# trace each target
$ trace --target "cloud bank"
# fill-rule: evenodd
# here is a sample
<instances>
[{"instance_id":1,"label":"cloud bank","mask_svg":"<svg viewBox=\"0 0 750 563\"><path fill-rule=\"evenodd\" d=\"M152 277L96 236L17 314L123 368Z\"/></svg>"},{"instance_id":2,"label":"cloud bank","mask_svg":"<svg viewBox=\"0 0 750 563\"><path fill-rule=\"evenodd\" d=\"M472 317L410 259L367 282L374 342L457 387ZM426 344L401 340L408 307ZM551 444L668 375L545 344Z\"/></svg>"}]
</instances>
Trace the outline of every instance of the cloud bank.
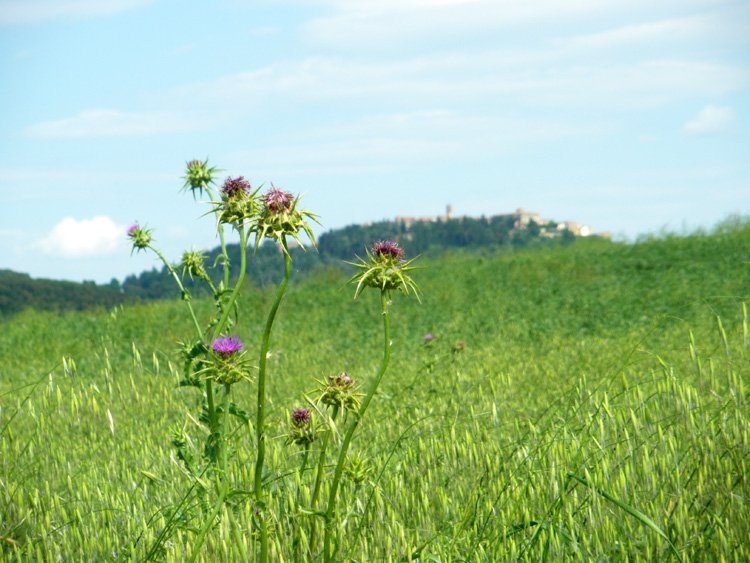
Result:
<instances>
[{"instance_id":1,"label":"cloud bank","mask_svg":"<svg viewBox=\"0 0 750 563\"><path fill-rule=\"evenodd\" d=\"M192 129L191 122L183 117L169 112L124 112L107 109L94 109L81 112L71 117L38 123L27 128L25 133L31 137L48 139L63 138L89 138L135 136L143 136L184 132Z\"/></svg>"},{"instance_id":2,"label":"cloud bank","mask_svg":"<svg viewBox=\"0 0 750 563\"><path fill-rule=\"evenodd\" d=\"M64 18L85 18L107 16L147 4L152 0L0 0L0 25L9 25L28 24Z\"/></svg>"},{"instance_id":3,"label":"cloud bank","mask_svg":"<svg viewBox=\"0 0 750 563\"><path fill-rule=\"evenodd\" d=\"M701 110L698 114L685 124L683 128L685 132L695 135L702 135L720 132L727 129L733 120L735 114L730 107L720 107L712 105L708 105Z\"/></svg>"},{"instance_id":4,"label":"cloud bank","mask_svg":"<svg viewBox=\"0 0 750 563\"><path fill-rule=\"evenodd\" d=\"M78 220L72 217L67 217L55 225L46 237L38 241L36 246L46 255L67 258L76 258L111 255L121 249L125 239L125 227L117 224L110 218L106 216L98 216L91 219Z\"/></svg>"}]
</instances>

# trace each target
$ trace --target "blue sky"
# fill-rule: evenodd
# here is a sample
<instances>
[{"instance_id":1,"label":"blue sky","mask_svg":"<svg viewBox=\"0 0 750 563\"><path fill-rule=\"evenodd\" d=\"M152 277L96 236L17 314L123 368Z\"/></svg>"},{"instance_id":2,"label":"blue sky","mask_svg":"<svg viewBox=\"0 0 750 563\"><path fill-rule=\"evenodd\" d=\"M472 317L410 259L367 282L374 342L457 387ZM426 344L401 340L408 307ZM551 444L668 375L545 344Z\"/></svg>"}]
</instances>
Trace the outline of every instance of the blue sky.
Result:
<instances>
[{"instance_id":1,"label":"blue sky","mask_svg":"<svg viewBox=\"0 0 750 563\"><path fill-rule=\"evenodd\" d=\"M202 215L207 208L179 190L186 160L206 157L229 175L303 194L304 207L320 215L325 229L395 217L440 214L450 202L457 215L499 214L522 207L559 221L573 220L630 240L641 233L709 227L733 213L750 215L750 3L744 0L307 0L180 2L174 0L0 0L0 266L40 277L104 282L155 266L153 256L131 255L123 231L136 220L150 227L169 259L177 260L183 249L215 247L213 223Z\"/></svg>"}]
</instances>

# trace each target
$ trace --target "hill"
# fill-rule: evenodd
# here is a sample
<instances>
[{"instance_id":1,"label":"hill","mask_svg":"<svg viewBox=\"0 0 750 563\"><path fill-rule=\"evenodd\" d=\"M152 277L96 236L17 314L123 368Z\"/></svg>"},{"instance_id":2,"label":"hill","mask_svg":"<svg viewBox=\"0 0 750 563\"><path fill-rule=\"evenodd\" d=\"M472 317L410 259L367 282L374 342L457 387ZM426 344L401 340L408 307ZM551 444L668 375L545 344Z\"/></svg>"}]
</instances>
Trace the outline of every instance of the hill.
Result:
<instances>
[{"instance_id":1,"label":"hill","mask_svg":"<svg viewBox=\"0 0 750 563\"><path fill-rule=\"evenodd\" d=\"M17 273L10 270L0 270L0 316L14 314L30 307L42 310L60 311L67 310L81 310L94 307L102 307L109 308L130 300L129 296L124 295L120 289L120 285L115 279L108 285L98 285L93 282L86 282L80 283L46 279L34 279L27 274Z\"/></svg>"},{"instance_id":2,"label":"hill","mask_svg":"<svg viewBox=\"0 0 750 563\"><path fill-rule=\"evenodd\" d=\"M293 264L296 275L306 275L315 270L331 266L340 268L343 261L352 260L355 255L363 255L366 247L376 240L388 239L397 241L407 248L412 255L436 255L451 249L490 249L508 251L537 246L569 244L579 236L567 227L575 224L560 224L547 220L543 221L536 215L519 210L515 213L490 217L480 217L405 219L378 222L365 225L352 225L323 233L317 242L318 252L292 248ZM127 277L123 282L122 288L125 295L148 299L158 299L176 295L172 280L166 267ZM279 278L283 268L278 259L278 249L268 240L255 254L247 253L250 265L249 276L257 284L262 286ZM240 263L238 246L229 244L227 250L232 266ZM217 247L207 254L206 264L214 264L220 252ZM203 291L203 287L188 280L185 285L190 291ZM208 271L216 284L221 278L220 268ZM237 270L232 268L232 277L237 276Z\"/></svg>"},{"instance_id":3,"label":"hill","mask_svg":"<svg viewBox=\"0 0 750 563\"><path fill-rule=\"evenodd\" d=\"M392 364L362 425L354 454L364 479L345 478L341 548L350 560L695 560L750 559L750 425L747 384L750 373L750 264L750 222L735 222L706 233L643 239L632 245L587 238L561 248L542 246L512 253L456 250L440 256L425 256L414 276L422 291L422 304L396 294L392 306ZM160 560L187 560L195 545L196 531L214 507L203 498L180 504L191 482L175 459L175 429L201 440L202 429L193 416L203 402L199 390L176 386L182 377L177 342L191 338L192 324L182 302L169 300L96 311L55 314L28 310L10 319L0 334L0 396L8 397L8 408L0 411L0 552L10 560L47 559L73 560L144 559L156 541ZM289 527L317 521L288 507L297 494L308 499L300 449L285 444L290 409L300 406L324 376L344 371L364 383L376 374L382 341L377 296L369 292L354 302L347 272L320 270L291 289L281 305L269 355L268 509L276 515L271 536L273 553L293 561L295 545L286 541ZM238 494L207 537L201 556L208 560L240 560L253 546L254 504L248 490L255 453L250 424L235 425L228 476ZM252 355L258 350L265 316L274 298L274 288L247 287L241 296L242 320L234 329ZM255 382L236 384L231 401L254 414ZM194 300L200 322L211 316L213 303L207 299ZM322 447L315 441L310 458Z\"/></svg>"},{"instance_id":4,"label":"hill","mask_svg":"<svg viewBox=\"0 0 750 563\"><path fill-rule=\"evenodd\" d=\"M318 252L292 248L294 268L298 276L331 266L340 267L343 260L349 260L356 254L362 254L364 247L375 240L390 239L405 243L413 254L434 254L457 248L471 249L490 248L510 250L529 246L571 243L577 236L568 228L572 223L560 224L543 219L519 210L515 213L487 218L449 218L405 219L378 222L366 225L353 225L325 232L319 237ZM111 306L134 301L172 298L177 296L171 276L165 267L126 277L121 283L114 279L108 285L98 285L93 282L77 283L43 279L33 279L28 275L0 269L0 315L14 314L26 308L59 311ZM277 279L283 268L277 260L278 250L270 243L261 246L256 254L248 253L248 260L251 265L249 276L254 283L262 286ZM228 244L227 250L232 266L240 264L238 244ZM184 286L193 293L207 293L203 286L186 278ZM216 248L206 253L208 264L214 264L221 249ZM209 273L217 284L221 277L220 268L209 268ZM233 279L237 274L236 267L231 270Z\"/></svg>"}]
</instances>

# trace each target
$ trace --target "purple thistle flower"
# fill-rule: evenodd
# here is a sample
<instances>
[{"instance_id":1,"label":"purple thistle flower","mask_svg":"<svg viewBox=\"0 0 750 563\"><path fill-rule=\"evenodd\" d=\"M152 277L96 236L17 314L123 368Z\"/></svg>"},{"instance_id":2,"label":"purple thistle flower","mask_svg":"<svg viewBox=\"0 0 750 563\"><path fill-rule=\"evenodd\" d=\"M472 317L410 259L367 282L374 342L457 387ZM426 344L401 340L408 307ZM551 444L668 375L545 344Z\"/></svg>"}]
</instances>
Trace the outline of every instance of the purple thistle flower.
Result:
<instances>
[{"instance_id":1,"label":"purple thistle flower","mask_svg":"<svg viewBox=\"0 0 750 563\"><path fill-rule=\"evenodd\" d=\"M275 214L290 211L294 198L291 193L280 190L273 186L263 197L262 200L267 210Z\"/></svg>"},{"instance_id":2,"label":"purple thistle flower","mask_svg":"<svg viewBox=\"0 0 750 563\"><path fill-rule=\"evenodd\" d=\"M293 426L297 428L304 428L309 425L311 416L309 409L303 408L294 409L291 413L291 421Z\"/></svg>"},{"instance_id":3,"label":"purple thistle flower","mask_svg":"<svg viewBox=\"0 0 750 563\"><path fill-rule=\"evenodd\" d=\"M250 183L241 176L235 178L230 177L226 179L221 190L224 195L229 198L246 195L251 188Z\"/></svg>"},{"instance_id":4,"label":"purple thistle flower","mask_svg":"<svg viewBox=\"0 0 750 563\"><path fill-rule=\"evenodd\" d=\"M214 353L223 356L229 356L239 352L243 349L243 345L239 338L235 336L230 336L228 337L218 337L214 339L211 345L211 348Z\"/></svg>"},{"instance_id":5,"label":"purple thistle flower","mask_svg":"<svg viewBox=\"0 0 750 563\"><path fill-rule=\"evenodd\" d=\"M382 241L378 241L373 244L371 251L372 256L377 259L395 260L401 260L404 255L404 251L396 242L389 240Z\"/></svg>"},{"instance_id":6,"label":"purple thistle flower","mask_svg":"<svg viewBox=\"0 0 750 563\"><path fill-rule=\"evenodd\" d=\"M352 386L354 382L352 378L345 372L340 373L342 374L334 375L330 376L329 379L332 385L337 388L342 389L346 389Z\"/></svg>"},{"instance_id":7,"label":"purple thistle flower","mask_svg":"<svg viewBox=\"0 0 750 563\"><path fill-rule=\"evenodd\" d=\"M430 333L424 335L423 339L425 343L430 343L433 339L433 335Z\"/></svg>"},{"instance_id":8,"label":"purple thistle flower","mask_svg":"<svg viewBox=\"0 0 750 563\"><path fill-rule=\"evenodd\" d=\"M134 233L140 229L140 226L136 223L130 226L127 230L127 235L132 237Z\"/></svg>"}]
</instances>

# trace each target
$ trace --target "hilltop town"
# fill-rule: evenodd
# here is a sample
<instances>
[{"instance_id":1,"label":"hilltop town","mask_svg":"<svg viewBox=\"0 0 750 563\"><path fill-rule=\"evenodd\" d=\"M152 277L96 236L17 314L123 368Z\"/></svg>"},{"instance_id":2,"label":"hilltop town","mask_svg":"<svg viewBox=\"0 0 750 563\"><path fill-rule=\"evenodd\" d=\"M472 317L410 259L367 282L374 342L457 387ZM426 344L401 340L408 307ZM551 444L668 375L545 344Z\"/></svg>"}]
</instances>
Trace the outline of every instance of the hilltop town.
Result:
<instances>
[{"instance_id":1,"label":"hilltop town","mask_svg":"<svg viewBox=\"0 0 750 563\"><path fill-rule=\"evenodd\" d=\"M566 221L558 222L550 219L542 218L540 214L519 208L515 212L490 216L475 217L464 215L454 215L452 205L447 204L445 214L432 216L414 217L396 216L393 221L402 225L407 229L418 223L433 223L446 222L452 220L472 219L473 220L484 219L488 222L496 218L505 222L511 222L515 231L525 229L534 224L539 228L539 236L547 238L554 238L566 231L578 237L587 237L594 234L590 227L573 221ZM597 233L597 236L609 238L609 233Z\"/></svg>"}]
</instances>

